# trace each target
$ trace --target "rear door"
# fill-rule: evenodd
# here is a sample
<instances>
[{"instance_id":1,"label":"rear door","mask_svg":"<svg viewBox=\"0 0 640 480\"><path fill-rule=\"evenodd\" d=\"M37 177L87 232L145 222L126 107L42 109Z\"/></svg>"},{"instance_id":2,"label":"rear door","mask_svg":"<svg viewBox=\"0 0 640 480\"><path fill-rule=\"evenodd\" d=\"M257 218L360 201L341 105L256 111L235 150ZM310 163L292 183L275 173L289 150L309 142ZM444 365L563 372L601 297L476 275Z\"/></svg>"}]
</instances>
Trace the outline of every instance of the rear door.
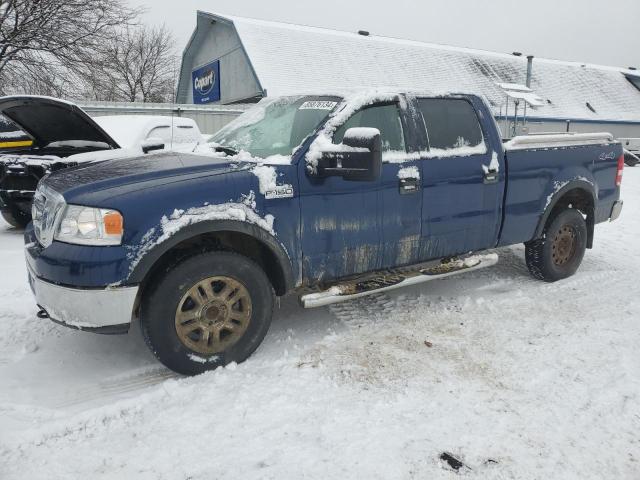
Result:
<instances>
[{"instance_id":1,"label":"rear door","mask_svg":"<svg viewBox=\"0 0 640 480\"><path fill-rule=\"evenodd\" d=\"M418 98L416 107L422 117L425 147L427 151L421 154L422 194L423 202L421 256L423 260L448 256L494 247L498 239L502 213L502 200L504 189L504 162L501 152L497 152L491 147L500 141L495 131L486 128L486 124L493 121L488 111L478 99L463 97Z\"/></svg>"}]
</instances>

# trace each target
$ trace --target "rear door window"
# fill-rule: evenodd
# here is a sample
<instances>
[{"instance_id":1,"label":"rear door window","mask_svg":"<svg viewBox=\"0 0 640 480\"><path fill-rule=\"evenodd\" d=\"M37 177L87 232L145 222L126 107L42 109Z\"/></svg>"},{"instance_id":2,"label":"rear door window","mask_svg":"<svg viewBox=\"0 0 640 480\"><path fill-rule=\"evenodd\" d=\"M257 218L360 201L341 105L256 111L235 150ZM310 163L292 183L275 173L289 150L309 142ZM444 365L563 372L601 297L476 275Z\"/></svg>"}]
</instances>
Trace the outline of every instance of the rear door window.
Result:
<instances>
[{"instance_id":1,"label":"rear door window","mask_svg":"<svg viewBox=\"0 0 640 480\"><path fill-rule=\"evenodd\" d=\"M333 138L333 143L337 144L342 142L345 133L349 128L360 127L366 127L377 128L381 133L382 148L384 152L406 152L406 148L405 141L399 109L396 104L389 104L365 108L357 112L353 115L341 126L335 132Z\"/></svg>"},{"instance_id":2,"label":"rear door window","mask_svg":"<svg viewBox=\"0 0 640 480\"><path fill-rule=\"evenodd\" d=\"M484 143L483 135L477 115L471 103L463 99L425 98L418 100L419 109L423 117L428 137L430 150L443 150L460 149L466 147L478 147L479 152Z\"/></svg>"}]
</instances>

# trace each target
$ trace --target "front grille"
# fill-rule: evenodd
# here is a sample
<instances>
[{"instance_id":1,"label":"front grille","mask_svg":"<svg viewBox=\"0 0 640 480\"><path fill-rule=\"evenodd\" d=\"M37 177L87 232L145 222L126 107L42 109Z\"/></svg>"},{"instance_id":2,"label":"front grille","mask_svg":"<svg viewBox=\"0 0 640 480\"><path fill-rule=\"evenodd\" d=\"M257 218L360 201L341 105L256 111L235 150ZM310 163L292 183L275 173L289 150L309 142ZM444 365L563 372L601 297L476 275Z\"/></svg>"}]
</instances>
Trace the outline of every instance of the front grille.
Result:
<instances>
[{"instance_id":1,"label":"front grille","mask_svg":"<svg viewBox=\"0 0 640 480\"><path fill-rule=\"evenodd\" d=\"M54 190L41 183L36 190L33 201L32 210L32 216L34 231L37 239L42 246L47 247L52 243L59 215L65 206L65 201L63 196Z\"/></svg>"}]
</instances>

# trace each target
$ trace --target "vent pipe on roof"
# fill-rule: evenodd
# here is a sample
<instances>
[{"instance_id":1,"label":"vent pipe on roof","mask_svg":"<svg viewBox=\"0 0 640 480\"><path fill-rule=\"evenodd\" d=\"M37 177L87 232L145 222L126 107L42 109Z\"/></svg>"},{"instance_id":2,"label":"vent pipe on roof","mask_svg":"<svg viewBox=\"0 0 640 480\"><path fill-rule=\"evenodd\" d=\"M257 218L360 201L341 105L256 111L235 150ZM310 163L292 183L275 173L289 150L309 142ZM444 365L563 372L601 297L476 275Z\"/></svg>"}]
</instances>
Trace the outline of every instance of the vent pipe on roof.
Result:
<instances>
[{"instance_id":1,"label":"vent pipe on roof","mask_svg":"<svg viewBox=\"0 0 640 480\"><path fill-rule=\"evenodd\" d=\"M528 55L527 58L527 68L526 81L526 85L529 89L531 87L532 71L532 67L534 56L532 55Z\"/></svg>"},{"instance_id":2,"label":"vent pipe on roof","mask_svg":"<svg viewBox=\"0 0 640 480\"><path fill-rule=\"evenodd\" d=\"M360 30L359 29L358 34L364 36L369 36L370 34L370 32L365 30Z\"/></svg>"}]
</instances>

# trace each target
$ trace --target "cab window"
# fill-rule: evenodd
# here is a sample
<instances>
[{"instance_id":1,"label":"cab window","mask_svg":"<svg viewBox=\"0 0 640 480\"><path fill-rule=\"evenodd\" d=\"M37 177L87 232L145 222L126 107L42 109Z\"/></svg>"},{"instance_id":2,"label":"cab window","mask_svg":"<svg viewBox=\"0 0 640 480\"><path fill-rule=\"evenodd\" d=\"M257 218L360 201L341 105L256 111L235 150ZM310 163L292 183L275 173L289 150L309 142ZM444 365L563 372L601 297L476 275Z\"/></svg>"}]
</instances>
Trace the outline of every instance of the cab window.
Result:
<instances>
[{"instance_id":1,"label":"cab window","mask_svg":"<svg viewBox=\"0 0 640 480\"><path fill-rule=\"evenodd\" d=\"M364 108L353 115L341 126L335 131L333 138L333 143L337 144L342 142L345 133L349 128L360 127L366 127L377 128L381 133L382 148L384 152L406 152L406 146L398 106L394 104L388 104Z\"/></svg>"},{"instance_id":2,"label":"cab window","mask_svg":"<svg viewBox=\"0 0 640 480\"><path fill-rule=\"evenodd\" d=\"M428 136L430 149L440 149L445 150L464 147L475 147L483 144L483 135L477 115L471 103L463 99L429 98L431 99L418 99L418 106L423 118Z\"/></svg>"}]
</instances>

